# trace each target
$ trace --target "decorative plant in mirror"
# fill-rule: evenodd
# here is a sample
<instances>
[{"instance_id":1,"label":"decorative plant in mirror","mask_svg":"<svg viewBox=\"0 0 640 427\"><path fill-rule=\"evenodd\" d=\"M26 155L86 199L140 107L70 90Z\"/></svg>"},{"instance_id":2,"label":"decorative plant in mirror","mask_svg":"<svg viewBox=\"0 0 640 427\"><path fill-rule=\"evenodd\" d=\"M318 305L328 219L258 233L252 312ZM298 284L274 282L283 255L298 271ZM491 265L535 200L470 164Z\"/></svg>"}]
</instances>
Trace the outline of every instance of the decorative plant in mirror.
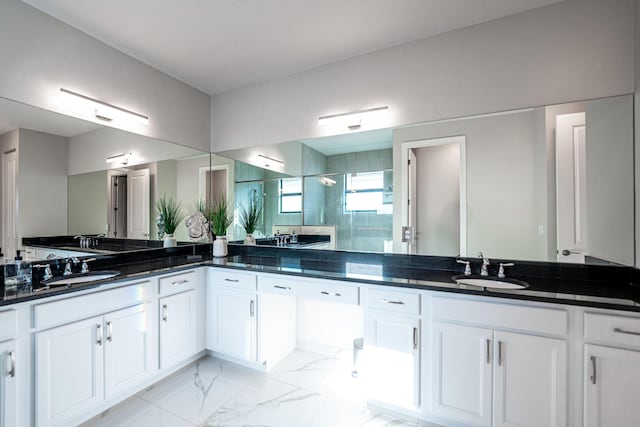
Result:
<instances>
[{"instance_id":1,"label":"decorative plant in mirror","mask_svg":"<svg viewBox=\"0 0 640 427\"><path fill-rule=\"evenodd\" d=\"M163 247L173 247L177 245L174 235L175 231L180 223L184 219L185 214L180 203L171 197L164 196L160 198L156 205L158 232L158 238L163 240Z\"/></svg>"},{"instance_id":2,"label":"decorative plant in mirror","mask_svg":"<svg viewBox=\"0 0 640 427\"><path fill-rule=\"evenodd\" d=\"M256 241L253 234L256 230L260 221L262 214L262 204L258 197L256 190L254 188L251 193L248 206L240 205L239 216L240 222L246 233L244 243L248 245L255 245Z\"/></svg>"},{"instance_id":3,"label":"decorative plant in mirror","mask_svg":"<svg viewBox=\"0 0 640 427\"><path fill-rule=\"evenodd\" d=\"M216 238L213 244L213 255L217 257L222 257L227 255L227 243L226 236L227 230L233 221L233 213L230 209L230 204L227 200L226 196L223 194L218 200L214 201L210 216L211 226Z\"/></svg>"}]
</instances>

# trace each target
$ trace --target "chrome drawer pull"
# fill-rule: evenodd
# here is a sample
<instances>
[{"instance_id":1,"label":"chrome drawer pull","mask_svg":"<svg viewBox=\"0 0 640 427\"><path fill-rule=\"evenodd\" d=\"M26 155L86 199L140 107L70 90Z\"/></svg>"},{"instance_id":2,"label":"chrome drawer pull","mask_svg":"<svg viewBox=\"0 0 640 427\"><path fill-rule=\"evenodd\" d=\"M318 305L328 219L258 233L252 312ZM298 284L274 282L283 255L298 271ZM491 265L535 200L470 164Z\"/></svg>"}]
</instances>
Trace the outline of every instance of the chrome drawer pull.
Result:
<instances>
[{"instance_id":1,"label":"chrome drawer pull","mask_svg":"<svg viewBox=\"0 0 640 427\"><path fill-rule=\"evenodd\" d=\"M385 298L384 297L381 301L382 303L395 304L399 305L403 305L406 303L400 300L389 300Z\"/></svg>"},{"instance_id":2,"label":"chrome drawer pull","mask_svg":"<svg viewBox=\"0 0 640 427\"><path fill-rule=\"evenodd\" d=\"M287 290L291 290L291 288L286 286L275 285L272 287L279 289Z\"/></svg>"},{"instance_id":3,"label":"chrome drawer pull","mask_svg":"<svg viewBox=\"0 0 640 427\"><path fill-rule=\"evenodd\" d=\"M107 323L106 321L107 331L107 341L112 342L112 323L113 322L109 321Z\"/></svg>"},{"instance_id":4,"label":"chrome drawer pull","mask_svg":"<svg viewBox=\"0 0 640 427\"><path fill-rule=\"evenodd\" d=\"M502 341L498 341L498 366L501 366L502 364L503 355L502 354Z\"/></svg>"},{"instance_id":5,"label":"chrome drawer pull","mask_svg":"<svg viewBox=\"0 0 640 427\"><path fill-rule=\"evenodd\" d=\"M16 362L15 351L10 351L9 354L10 364L11 362L10 369L8 375L13 378L15 377L16 371Z\"/></svg>"},{"instance_id":6,"label":"chrome drawer pull","mask_svg":"<svg viewBox=\"0 0 640 427\"><path fill-rule=\"evenodd\" d=\"M102 346L103 342L102 325L98 324L100 325L96 325L96 329L97 341L96 341L98 345Z\"/></svg>"},{"instance_id":7,"label":"chrome drawer pull","mask_svg":"<svg viewBox=\"0 0 640 427\"><path fill-rule=\"evenodd\" d=\"M491 341L490 339L486 339L486 363L489 364L491 363Z\"/></svg>"},{"instance_id":8,"label":"chrome drawer pull","mask_svg":"<svg viewBox=\"0 0 640 427\"><path fill-rule=\"evenodd\" d=\"M185 279L181 280L172 282L172 285L179 285L187 283L189 283L189 281Z\"/></svg>"},{"instance_id":9,"label":"chrome drawer pull","mask_svg":"<svg viewBox=\"0 0 640 427\"><path fill-rule=\"evenodd\" d=\"M617 333L627 334L629 335L640 336L640 332L638 332L626 330L619 328L614 328L613 331Z\"/></svg>"},{"instance_id":10,"label":"chrome drawer pull","mask_svg":"<svg viewBox=\"0 0 640 427\"><path fill-rule=\"evenodd\" d=\"M233 279L225 278L224 280L228 282L238 283L240 281L237 279Z\"/></svg>"},{"instance_id":11,"label":"chrome drawer pull","mask_svg":"<svg viewBox=\"0 0 640 427\"><path fill-rule=\"evenodd\" d=\"M590 358L592 369L592 373L590 377L591 383L595 385L596 383L596 358L595 356L591 356Z\"/></svg>"},{"instance_id":12,"label":"chrome drawer pull","mask_svg":"<svg viewBox=\"0 0 640 427\"><path fill-rule=\"evenodd\" d=\"M341 295L342 294L335 292L337 293L333 293L326 291L321 291L320 293L324 295L335 296L340 297Z\"/></svg>"},{"instance_id":13,"label":"chrome drawer pull","mask_svg":"<svg viewBox=\"0 0 640 427\"><path fill-rule=\"evenodd\" d=\"M418 329L419 328L415 327L413 329L413 348L416 349L418 348Z\"/></svg>"},{"instance_id":14,"label":"chrome drawer pull","mask_svg":"<svg viewBox=\"0 0 640 427\"><path fill-rule=\"evenodd\" d=\"M253 318L255 314L255 304L254 300L251 300L250 303L250 317Z\"/></svg>"},{"instance_id":15,"label":"chrome drawer pull","mask_svg":"<svg viewBox=\"0 0 640 427\"><path fill-rule=\"evenodd\" d=\"M163 304L162 307L162 320L166 322L168 317L167 314L167 304Z\"/></svg>"}]
</instances>

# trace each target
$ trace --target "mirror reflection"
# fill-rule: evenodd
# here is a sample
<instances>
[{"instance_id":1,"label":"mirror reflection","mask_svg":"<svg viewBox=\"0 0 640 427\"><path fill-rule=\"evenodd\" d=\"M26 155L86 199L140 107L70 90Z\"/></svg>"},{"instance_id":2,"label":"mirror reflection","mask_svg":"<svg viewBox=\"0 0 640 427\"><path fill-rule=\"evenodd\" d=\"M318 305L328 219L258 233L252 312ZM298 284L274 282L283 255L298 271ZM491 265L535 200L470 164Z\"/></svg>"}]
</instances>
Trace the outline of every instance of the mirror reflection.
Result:
<instances>
[{"instance_id":1,"label":"mirror reflection","mask_svg":"<svg viewBox=\"0 0 640 427\"><path fill-rule=\"evenodd\" d=\"M23 237L37 237L75 235L103 235L114 238L158 240L156 204L161 197L171 198L181 204L185 213L193 212L198 202L210 203L214 190L228 194L232 186L226 175L233 170L233 162L216 157L214 169L210 171L210 154L177 144L133 134L47 111L5 99L0 99L0 145L2 156L2 249L7 256L14 257ZM175 231L177 240L190 241L185 228L183 223ZM209 184L215 175L216 187Z\"/></svg>"},{"instance_id":2,"label":"mirror reflection","mask_svg":"<svg viewBox=\"0 0 640 427\"><path fill-rule=\"evenodd\" d=\"M283 244L273 237L279 234L323 234L331 240L327 247L347 250L396 252L450 256L475 256L479 251L490 257L580 263L608 263L633 265L634 242L633 95L615 97L431 122L401 128L355 133L219 153L235 159L236 169L247 168L252 173L235 177L235 203L238 212L257 199L264 210L254 234L257 244ZM236 219L231 235L233 241L243 242L247 232Z\"/></svg>"}]
</instances>

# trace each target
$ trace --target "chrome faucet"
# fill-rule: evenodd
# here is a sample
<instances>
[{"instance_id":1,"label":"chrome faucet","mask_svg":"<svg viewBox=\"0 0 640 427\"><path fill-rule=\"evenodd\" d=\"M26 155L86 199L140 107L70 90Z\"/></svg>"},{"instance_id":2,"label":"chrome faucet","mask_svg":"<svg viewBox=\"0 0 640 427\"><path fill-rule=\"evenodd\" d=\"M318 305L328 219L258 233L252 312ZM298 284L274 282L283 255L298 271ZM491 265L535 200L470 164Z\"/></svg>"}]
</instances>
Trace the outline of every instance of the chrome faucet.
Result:
<instances>
[{"instance_id":1,"label":"chrome faucet","mask_svg":"<svg viewBox=\"0 0 640 427\"><path fill-rule=\"evenodd\" d=\"M488 267L490 264L490 260L484 256L482 252L477 253L477 257L482 259L482 263L480 275L483 276L487 276L489 275L488 271Z\"/></svg>"},{"instance_id":2,"label":"chrome faucet","mask_svg":"<svg viewBox=\"0 0 640 427\"><path fill-rule=\"evenodd\" d=\"M89 268L88 263L96 260L96 258L91 258L87 259L84 259L82 260L81 273L87 273L90 271Z\"/></svg>"},{"instance_id":3,"label":"chrome faucet","mask_svg":"<svg viewBox=\"0 0 640 427\"><path fill-rule=\"evenodd\" d=\"M512 267L516 264L512 263L501 263L499 264L498 277L501 278L505 278L506 276L504 270L505 267Z\"/></svg>"},{"instance_id":4,"label":"chrome faucet","mask_svg":"<svg viewBox=\"0 0 640 427\"><path fill-rule=\"evenodd\" d=\"M72 265L78 264L80 262L78 258L76 257L72 257L67 259L63 275L66 276L73 274Z\"/></svg>"}]
</instances>

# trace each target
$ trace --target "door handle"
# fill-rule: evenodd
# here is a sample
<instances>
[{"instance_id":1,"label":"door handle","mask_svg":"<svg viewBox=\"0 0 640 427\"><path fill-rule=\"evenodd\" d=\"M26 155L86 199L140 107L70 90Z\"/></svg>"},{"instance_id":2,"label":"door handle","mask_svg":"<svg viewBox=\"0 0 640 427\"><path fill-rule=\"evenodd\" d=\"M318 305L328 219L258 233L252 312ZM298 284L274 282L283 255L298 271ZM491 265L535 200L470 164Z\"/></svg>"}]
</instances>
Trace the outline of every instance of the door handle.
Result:
<instances>
[{"instance_id":1,"label":"door handle","mask_svg":"<svg viewBox=\"0 0 640 427\"><path fill-rule=\"evenodd\" d=\"M341 295L340 293L336 292L334 293L326 291L325 292L324 290L320 292L321 294L331 296L335 296L340 297Z\"/></svg>"},{"instance_id":2,"label":"door handle","mask_svg":"<svg viewBox=\"0 0 640 427\"><path fill-rule=\"evenodd\" d=\"M502 364L503 357L502 350L502 341L498 341L498 366L501 366Z\"/></svg>"},{"instance_id":3,"label":"door handle","mask_svg":"<svg viewBox=\"0 0 640 427\"><path fill-rule=\"evenodd\" d=\"M96 326L96 332L97 338L96 343L102 347L103 341L102 325L100 324L97 325Z\"/></svg>"},{"instance_id":4,"label":"door handle","mask_svg":"<svg viewBox=\"0 0 640 427\"><path fill-rule=\"evenodd\" d=\"M167 311L167 304L163 304L162 307L162 320L166 322L168 318Z\"/></svg>"},{"instance_id":5,"label":"door handle","mask_svg":"<svg viewBox=\"0 0 640 427\"><path fill-rule=\"evenodd\" d=\"M399 305L403 305L406 303L400 300L389 300L385 298L384 298L380 300L382 301L380 302L385 303Z\"/></svg>"},{"instance_id":6,"label":"door handle","mask_svg":"<svg viewBox=\"0 0 640 427\"><path fill-rule=\"evenodd\" d=\"M253 318L255 313L254 308L254 304L255 306L254 300L251 300L250 303L250 317Z\"/></svg>"},{"instance_id":7,"label":"door handle","mask_svg":"<svg viewBox=\"0 0 640 427\"><path fill-rule=\"evenodd\" d=\"M578 251L574 251L566 249L565 249L561 252L563 256L568 256L572 254L577 254L581 253Z\"/></svg>"},{"instance_id":8,"label":"door handle","mask_svg":"<svg viewBox=\"0 0 640 427\"><path fill-rule=\"evenodd\" d=\"M491 341L490 339L486 339L486 363L489 364L491 363Z\"/></svg>"},{"instance_id":9,"label":"door handle","mask_svg":"<svg viewBox=\"0 0 640 427\"><path fill-rule=\"evenodd\" d=\"M181 280L180 280L172 282L172 284L173 286L189 283L189 281L185 279Z\"/></svg>"},{"instance_id":10,"label":"door handle","mask_svg":"<svg viewBox=\"0 0 640 427\"><path fill-rule=\"evenodd\" d=\"M590 379L591 383L595 385L597 380L597 374L596 357L594 356L590 356L590 360L592 369L592 373L590 377Z\"/></svg>"},{"instance_id":11,"label":"door handle","mask_svg":"<svg viewBox=\"0 0 640 427\"><path fill-rule=\"evenodd\" d=\"M106 321L107 331L107 341L112 342L112 323L113 322L109 321L107 323Z\"/></svg>"},{"instance_id":12,"label":"door handle","mask_svg":"<svg viewBox=\"0 0 640 427\"><path fill-rule=\"evenodd\" d=\"M619 328L618 329L617 327L613 329L614 332L619 333L631 335L640 336L640 332L632 331Z\"/></svg>"},{"instance_id":13,"label":"door handle","mask_svg":"<svg viewBox=\"0 0 640 427\"><path fill-rule=\"evenodd\" d=\"M287 290L291 290L291 288L286 286L275 285L272 287L279 289Z\"/></svg>"},{"instance_id":14,"label":"door handle","mask_svg":"<svg viewBox=\"0 0 640 427\"><path fill-rule=\"evenodd\" d=\"M413 329L413 349L417 349L418 347L418 329L419 328L415 327Z\"/></svg>"}]
</instances>

